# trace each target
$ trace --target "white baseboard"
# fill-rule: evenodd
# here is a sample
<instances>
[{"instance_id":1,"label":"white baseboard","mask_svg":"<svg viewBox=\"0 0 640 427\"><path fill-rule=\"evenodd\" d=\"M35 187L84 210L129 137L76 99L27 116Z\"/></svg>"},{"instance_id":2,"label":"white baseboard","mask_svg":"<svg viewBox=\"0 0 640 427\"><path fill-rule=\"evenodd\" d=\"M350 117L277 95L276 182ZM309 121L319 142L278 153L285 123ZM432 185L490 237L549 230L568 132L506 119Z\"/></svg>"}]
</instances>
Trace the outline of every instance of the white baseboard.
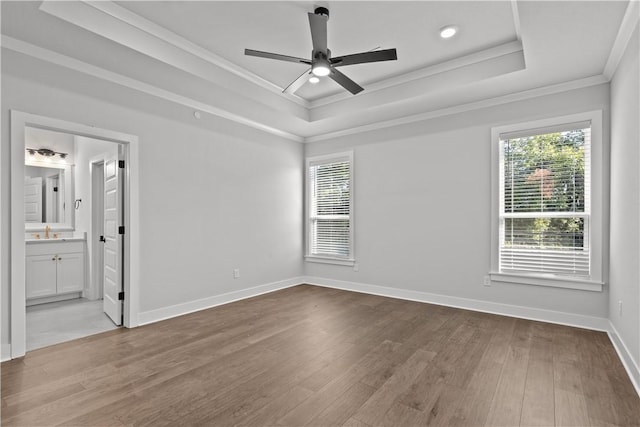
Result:
<instances>
[{"instance_id":1,"label":"white baseboard","mask_svg":"<svg viewBox=\"0 0 640 427\"><path fill-rule=\"evenodd\" d=\"M610 339L621 361L626 370L629 377L638 395L640 396L640 367L633 357L627 346L621 339L614 325L610 321L610 330L608 333Z\"/></svg>"},{"instance_id":2,"label":"white baseboard","mask_svg":"<svg viewBox=\"0 0 640 427\"><path fill-rule=\"evenodd\" d=\"M11 345L9 344L2 344L0 348L0 361L2 362L7 361L11 359Z\"/></svg>"},{"instance_id":3,"label":"white baseboard","mask_svg":"<svg viewBox=\"0 0 640 427\"><path fill-rule=\"evenodd\" d=\"M594 330L609 332L610 323L608 319L590 316L526 307L492 302L409 290L393 288L354 282L350 282L316 277L304 277L305 283L320 286L364 293L401 299L434 304L494 314L558 324Z\"/></svg>"},{"instance_id":4,"label":"white baseboard","mask_svg":"<svg viewBox=\"0 0 640 427\"><path fill-rule=\"evenodd\" d=\"M299 278L292 278L281 281L274 282L254 287L196 300L148 311L139 313L139 326L191 313L240 300L271 292L298 285L304 282Z\"/></svg>"}]
</instances>

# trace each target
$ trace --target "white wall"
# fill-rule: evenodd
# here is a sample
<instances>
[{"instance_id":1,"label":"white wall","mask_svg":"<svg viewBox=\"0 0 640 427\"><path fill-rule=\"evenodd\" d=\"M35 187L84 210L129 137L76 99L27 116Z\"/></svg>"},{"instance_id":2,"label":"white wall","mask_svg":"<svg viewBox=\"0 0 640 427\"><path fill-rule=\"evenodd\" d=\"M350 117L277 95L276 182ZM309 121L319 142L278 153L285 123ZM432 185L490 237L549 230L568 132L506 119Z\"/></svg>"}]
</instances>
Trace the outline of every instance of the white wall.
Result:
<instances>
[{"instance_id":1,"label":"white wall","mask_svg":"<svg viewBox=\"0 0 640 427\"><path fill-rule=\"evenodd\" d=\"M610 303L611 321L624 344L635 362L636 366L640 366L640 171L640 130L639 126L640 114L640 69L639 65L640 37L637 26L611 82L611 218ZM619 311L619 301L623 301L622 315ZM635 380L640 382L640 370L639 377Z\"/></svg>"},{"instance_id":2,"label":"white wall","mask_svg":"<svg viewBox=\"0 0 640 427\"><path fill-rule=\"evenodd\" d=\"M300 276L302 272L302 145L206 115L199 121L195 120L191 111L44 63L2 51L2 143L1 147L2 219L2 346L5 353L9 339L9 273L10 260L9 231L10 193L9 110L13 109L118 131L139 136L140 165L140 284L140 311L144 313L247 289ZM241 278L233 279L233 268L241 268Z\"/></svg>"},{"instance_id":3,"label":"white wall","mask_svg":"<svg viewBox=\"0 0 640 427\"><path fill-rule=\"evenodd\" d=\"M604 152L608 151L609 88L606 84L426 121L332 140L306 146L306 155L316 155L353 149L355 170L355 257L359 267L358 273L349 267L309 263L305 263L305 273L309 276L468 299L588 316L604 319L608 317L608 291L595 292L493 282L491 287L482 287L483 277L490 270L491 127L500 125L599 109L604 110Z\"/></svg>"}]
</instances>

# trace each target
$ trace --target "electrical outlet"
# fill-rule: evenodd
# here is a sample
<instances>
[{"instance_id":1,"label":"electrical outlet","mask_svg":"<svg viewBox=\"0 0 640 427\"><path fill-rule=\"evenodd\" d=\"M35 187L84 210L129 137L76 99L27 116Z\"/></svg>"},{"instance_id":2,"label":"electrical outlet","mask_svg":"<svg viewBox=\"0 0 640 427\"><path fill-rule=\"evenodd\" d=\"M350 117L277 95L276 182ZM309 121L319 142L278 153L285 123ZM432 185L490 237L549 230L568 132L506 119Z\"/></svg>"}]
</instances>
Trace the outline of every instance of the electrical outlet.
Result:
<instances>
[{"instance_id":1,"label":"electrical outlet","mask_svg":"<svg viewBox=\"0 0 640 427\"><path fill-rule=\"evenodd\" d=\"M618 303L619 312L619 316L621 317L623 313L623 304L622 300L619 300Z\"/></svg>"},{"instance_id":2,"label":"electrical outlet","mask_svg":"<svg viewBox=\"0 0 640 427\"><path fill-rule=\"evenodd\" d=\"M355 263L353 266L353 270L354 272L358 272L359 270L359 264Z\"/></svg>"},{"instance_id":3,"label":"electrical outlet","mask_svg":"<svg viewBox=\"0 0 640 427\"><path fill-rule=\"evenodd\" d=\"M240 276L240 270L237 268L233 270L233 275L234 279L238 279Z\"/></svg>"},{"instance_id":4,"label":"electrical outlet","mask_svg":"<svg viewBox=\"0 0 640 427\"><path fill-rule=\"evenodd\" d=\"M484 276L483 285L483 286L488 287L492 286L491 285L491 280L490 276L486 275L488 276Z\"/></svg>"}]
</instances>

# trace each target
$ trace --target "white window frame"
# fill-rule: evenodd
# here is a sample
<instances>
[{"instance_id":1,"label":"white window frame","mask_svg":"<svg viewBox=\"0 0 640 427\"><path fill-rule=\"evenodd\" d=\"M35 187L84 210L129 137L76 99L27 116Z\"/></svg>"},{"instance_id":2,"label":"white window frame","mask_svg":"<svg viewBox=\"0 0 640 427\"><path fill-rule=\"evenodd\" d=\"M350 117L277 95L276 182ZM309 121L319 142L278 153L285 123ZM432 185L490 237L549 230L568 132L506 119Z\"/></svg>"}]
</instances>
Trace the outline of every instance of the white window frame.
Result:
<instances>
[{"instance_id":1,"label":"white window frame","mask_svg":"<svg viewBox=\"0 0 640 427\"><path fill-rule=\"evenodd\" d=\"M305 261L310 262L348 266L352 266L355 264L354 245L354 230L355 226L354 215L354 160L353 151L349 151L318 156L307 157L305 166L305 208ZM323 256L311 254L311 236L312 228L310 225L311 218L310 217L312 198L311 197L311 182L309 177L310 166L325 163L342 162L347 160L350 164L349 189L350 187L349 202L350 206L349 213L349 257L341 257Z\"/></svg>"},{"instance_id":2,"label":"white window frame","mask_svg":"<svg viewBox=\"0 0 640 427\"><path fill-rule=\"evenodd\" d=\"M603 144L602 111L598 110L497 127L492 127L491 140L492 159L491 178L492 182L491 207L491 264L490 277L492 281L594 291L602 291L603 283L603 207L604 203L603 190ZM529 131L543 133L548 128L585 121L591 121L591 156L590 160L591 168L591 210L588 235L590 254L590 276L585 278L559 276L554 274L532 273L505 273L499 271L499 248L500 240L499 235L500 229L499 225L500 217L499 211L500 201L500 135L508 133Z\"/></svg>"}]
</instances>

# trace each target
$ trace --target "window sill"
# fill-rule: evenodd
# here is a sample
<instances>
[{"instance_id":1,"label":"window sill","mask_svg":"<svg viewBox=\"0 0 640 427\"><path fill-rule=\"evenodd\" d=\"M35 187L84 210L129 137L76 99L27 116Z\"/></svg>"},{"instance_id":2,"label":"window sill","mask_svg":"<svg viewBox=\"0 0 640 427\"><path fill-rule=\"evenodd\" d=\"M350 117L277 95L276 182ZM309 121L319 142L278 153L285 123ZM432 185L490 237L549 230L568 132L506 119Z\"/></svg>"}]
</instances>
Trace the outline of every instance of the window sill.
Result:
<instances>
[{"instance_id":1,"label":"window sill","mask_svg":"<svg viewBox=\"0 0 640 427\"><path fill-rule=\"evenodd\" d=\"M356 260L352 259L334 258L328 257L324 257L305 255L305 262L310 262L326 264L340 265L345 266L354 266Z\"/></svg>"},{"instance_id":2,"label":"window sill","mask_svg":"<svg viewBox=\"0 0 640 427\"><path fill-rule=\"evenodd\" d=\"M510 273L490 272L489 274L492 281L532 285L582 290L597 292L601 292L604 284L603 282L585 279L560 278L552 275L533 275Z\"/></svg>"}]
</instances>

